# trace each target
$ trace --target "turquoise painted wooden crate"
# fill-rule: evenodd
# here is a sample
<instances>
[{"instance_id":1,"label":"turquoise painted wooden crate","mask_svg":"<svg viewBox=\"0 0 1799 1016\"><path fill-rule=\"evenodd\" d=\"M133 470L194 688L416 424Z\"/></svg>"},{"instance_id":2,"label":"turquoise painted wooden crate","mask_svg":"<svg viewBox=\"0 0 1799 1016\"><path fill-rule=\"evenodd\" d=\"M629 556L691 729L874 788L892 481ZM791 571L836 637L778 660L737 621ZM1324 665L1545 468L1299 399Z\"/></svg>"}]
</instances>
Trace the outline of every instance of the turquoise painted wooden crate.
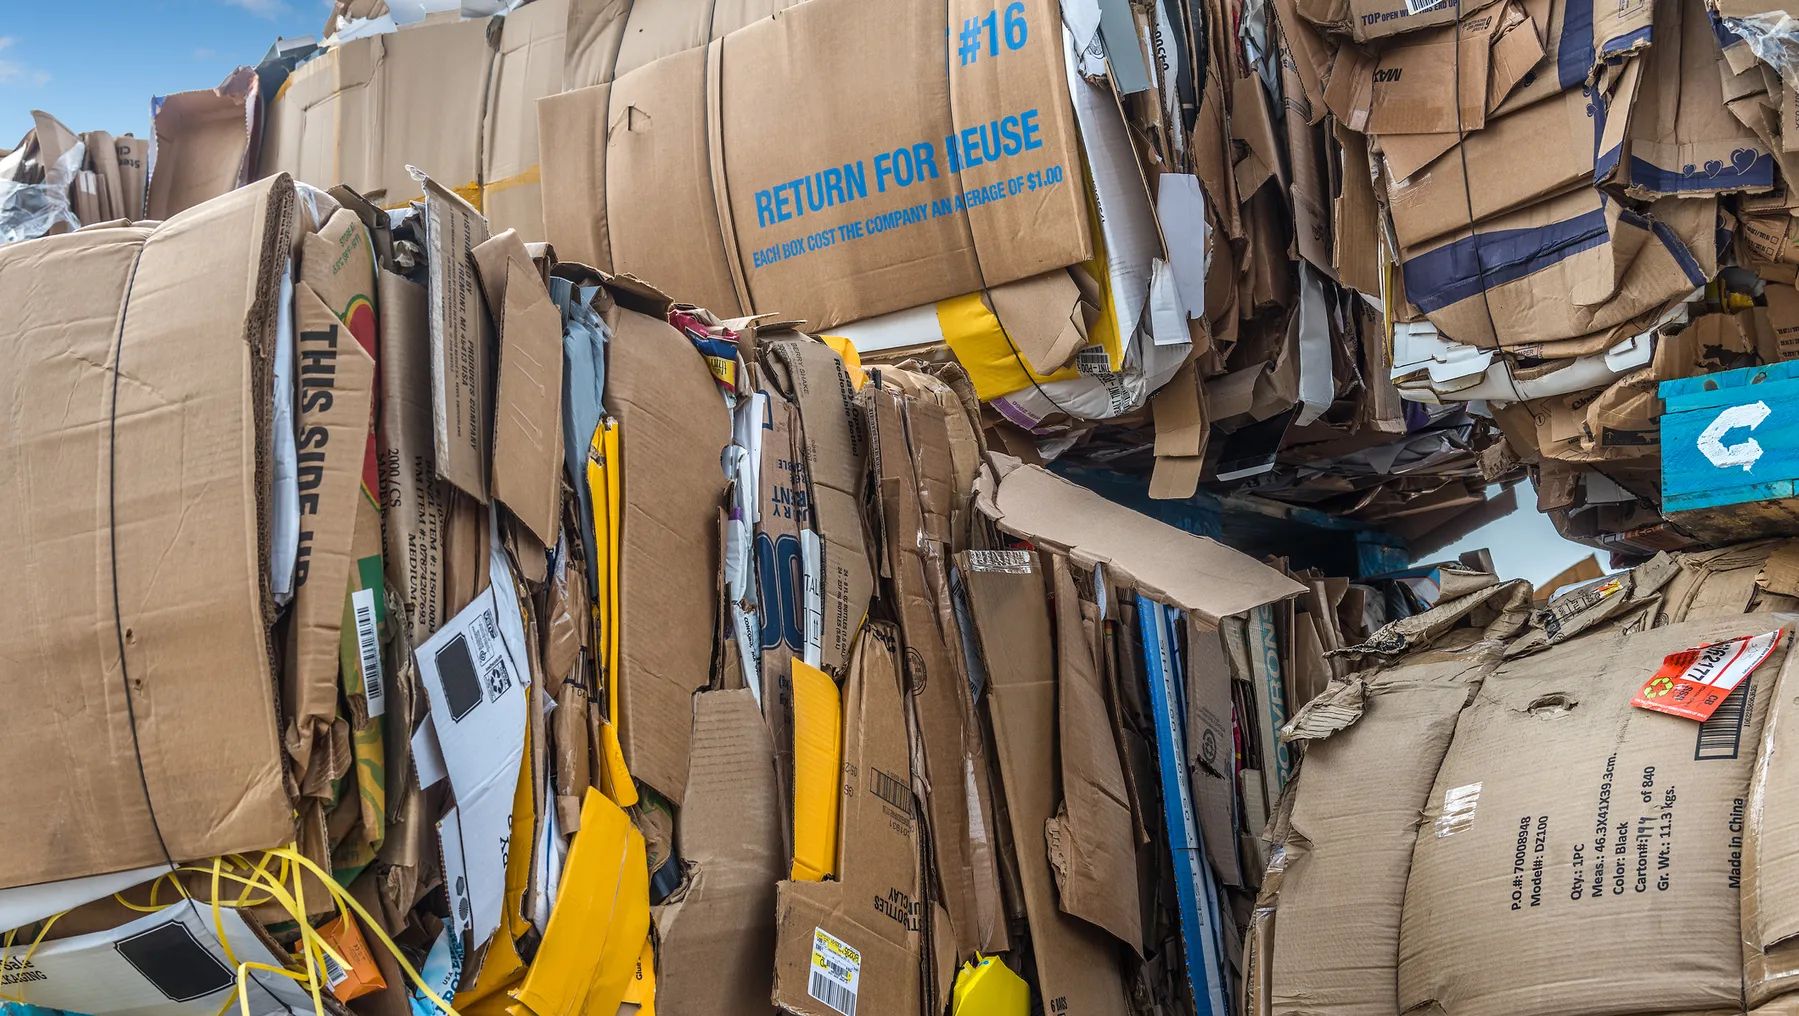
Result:
<instances>
[{"instance_id":1,"label":"turquoise painted wooden crate","mask_svg":"<svg viewBox=\"0 0 1799 1016\"><path fill-rule=\"evenodd\" d=\"M1658 387L1666 408L1661 419L1662 515L1697 537L1718 544L1764 536L1799 535L1799 360L1668 381Z\"/></svg>"}]
</instances>

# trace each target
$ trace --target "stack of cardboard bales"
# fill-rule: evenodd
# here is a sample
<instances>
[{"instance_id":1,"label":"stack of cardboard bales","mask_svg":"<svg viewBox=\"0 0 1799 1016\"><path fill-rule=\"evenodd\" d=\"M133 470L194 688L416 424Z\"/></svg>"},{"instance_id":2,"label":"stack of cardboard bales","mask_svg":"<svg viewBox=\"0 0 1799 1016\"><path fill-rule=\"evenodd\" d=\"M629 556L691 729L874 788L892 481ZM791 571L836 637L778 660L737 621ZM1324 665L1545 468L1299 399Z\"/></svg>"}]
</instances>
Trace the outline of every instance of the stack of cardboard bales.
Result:
<instances>
[{"instance_id":1,"label":"stack of cardboard bales","mask_svg":"<svg viewBox=\"0 0 1799 1016\"><path fill-rule=\"evenodd\" d=\"M76 1012L436 1012L790 1011L804 1014L1025 1012L1230 1012L1244 996L1242 943L1266 853L1257 834L1280 802L1293 762L1275 732L1337 675L1324 655L1464 588L1454 567L1371 585L1266 563L1155 521L986 445L973 386L955 365L861 366L852 347L774 320L728 319L498 232L457 193L418 173L419 200L389 213L347 187L324 192L277 174L153 224L89 228L0 248L11 425L0 441L0 514L20 578L1 601L12 695L0 738L21 781L0 857L3 998Z\"/></svg>"},{"instance_id":2,"label":"stack of cardboard bales","mask_svg":"<svg viewBox=\"0 0 1799 1016\"><path fill-rule=\"evenodd\" d=\"M1538 503L1565 536L1640 562L1655 552L1792 532L1784 502L1787 467L1764 462L1753 479L1731 478L1753 455L1729 456L1723 434L1762 422L1730 417L1709 440L1707 429L1731 403L1676 405L1679 396L1784 376L1795 309L1787 191L1793 65L1779 13L1748 4L1638 3L1602 9L1580 2L1432 4L1353 0L1295 0L1277 5L1279 34L1293 72L1282 81L1291 124L1302 116L1342 195L1329 209L1339 281L1373 299L1387 320L1392 377L1405 399L1485 413L1505 432L1512 467L1527 465L1537 482ZM1773 500L1746 524L1693 510ZM1667 413L1709 409L1687 430L1668 430ZM1685 381L1736 370L1744 380ZM1720 487L1741 487L1732 496L1694 497ZM1346 269L1345 250L1374 272Z\"/></svg>"},{"instance_id":3,"label":"stack of cardboard bales","mask_svg":"<svg viewBox=\"0 0 1799 1016\"><path fill-rule=\"evenodd\" d=\"M1790 1012L1792 980L1786 894L1790 872L1790 715L1799 663L1790 651L1795 607L1791 541L1762 541L1719 551L1663 553L1635 569L1570 590L1532 611L1509 583L1473 592L1474 609L1386 632L1351 651L1366 667L1323 693L1283 731L1304 762L1270 830L1271 854L1251 939L1250 1013L1455 1011L1512 1013ZM1710 682L1683 700L1687 680Z\"/></svg>"},{"instance_id":4,"label":"stack of cardboard bales","mask_svg":"<svg viewBox=\"0 0 1799 1016\"><path fill-rule=\"evenodd\" d=\"M652 279L728 316L775 313L853 342L872 363L957 362L970 377L989 442L1039 465L1057 459L1150 477L1153 497L1188 499L1202 483L1422 535L1485 503L1489 487L1525 476L1488 415L1456 407L1406 411L1394 386L1380 308L1353 299L1352 289L1379 294L1374 191L1342 172L1334 134L1302 129L1285 104L1312 120L1293 62L1279 71L1273 10L1160 3L1112 12L1100 4L888 5L876 21L849 0L774 0L691 11L674 5L535 0L493 20L455 18L454 7L397 30L383 3L338 5L322 52L272 95L262 167L322 184L346 181L388 206L412 196L406 161L447 181L500 226L551 242L564 257ZM809 124L850 122L854 132L812 130ZM1241 44L1224 26L1244 23Z\"/></svg>"}]
</instances>

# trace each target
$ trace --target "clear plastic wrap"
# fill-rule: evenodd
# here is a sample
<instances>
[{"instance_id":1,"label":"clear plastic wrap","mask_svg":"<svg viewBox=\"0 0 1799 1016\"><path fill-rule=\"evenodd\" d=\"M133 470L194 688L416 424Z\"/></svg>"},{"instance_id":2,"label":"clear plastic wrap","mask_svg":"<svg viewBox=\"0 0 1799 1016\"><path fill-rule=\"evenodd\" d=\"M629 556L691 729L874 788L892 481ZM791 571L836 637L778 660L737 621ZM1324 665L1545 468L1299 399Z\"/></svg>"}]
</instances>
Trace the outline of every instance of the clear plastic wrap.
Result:
<instances>
[{"instance_id":1,"label":"clear plastic wrap","mask_svg":"<svg viewBox=\"0 0 1799 1016\"><path fill-rule=\"evenodd\" d=\"M1759 60L1776 70L1789 88L1799 89L1799 20L1782 11L1772 11L1739 18L1733 17L1724 19L1726 26L1742 38Z\"/></svg>"},{"instance_id":2,"label":"clear plastic wrap","mask_svg":"<svg viewBox=\"0 0 1799 1016\"><path fill-rule=\"evenodd\" d=\"M0 244L32 239L49 234L61 223L71 230L81 226L70 201L70 188L85 159L85 145L77 141L52 163L43 165L41 171L34 165L40 150L36 144L27 143L0 161Z\"/></svg>"}]
</instances>

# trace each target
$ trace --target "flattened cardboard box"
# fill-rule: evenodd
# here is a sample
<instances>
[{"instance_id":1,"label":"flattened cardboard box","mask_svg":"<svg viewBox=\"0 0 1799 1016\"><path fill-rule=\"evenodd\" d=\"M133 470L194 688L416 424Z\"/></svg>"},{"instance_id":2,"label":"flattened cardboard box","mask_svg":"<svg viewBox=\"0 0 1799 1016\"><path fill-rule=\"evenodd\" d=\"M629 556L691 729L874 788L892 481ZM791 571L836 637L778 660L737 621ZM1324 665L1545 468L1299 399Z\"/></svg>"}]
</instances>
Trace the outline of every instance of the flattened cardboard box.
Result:
<instances>
[{"instance_id":1,"label":"flattened cardboard box","mask_svg":"<svg viewBox=\"0 0 1799 1016\"><path fill-rule=\"evenodd\" d=\"M1365 42L1402 33L1454 23L1459 16L1487 6L1496 0L1472 0L1466 3L1455 0L1313 0L1297 0L1296 9L1299 15L1325 28L1346 32L1357 42Z\"/></svg>"},{"instance_id":2,"label":"flattened cardboard box","mask_svg":"<svg viewBox=\"0 0 1799 1016\"><path fill-rule=\"evenodd\" d=\"M1519 3L1511 2L1471 14L1458 24L1459 41L1448 26L1406 36L1369 55L1349 45L1340 49L1323 97L1333 112L1354 131L1373 134L1455 133L1483 128L1489 110L1496 107L1544 53L1536 26ZM1455 80L1459 66L1460 86L1444 84Z\"/></svg>"},{"instance_id":3,"label":"flattened cardboard box","mask_svg":"<svg viewBox=\"0 0 1799 1016\"><path fill-rule=\"evenodd\" d=\"M490 237L488 226L477 210L442 185L420 174L420 183L426 195L423 203L430 327L434 456L439 477L485 505L488 499L490 478L495 332L471 253Z\"/></svg>"},{"instance_id":4,"label":"flattened cardboard box","mask_svg":"<svg viewBox=\"0 0 1799 1016\"><path fill-rule=\"evenodd\" d=\"M825 615L821 649L822 668L837 674L847 665L854 637L868 611L875 580L868 554L862 507L868 448L866 425L855 405L855 390L841 356L824 343L803 336L766 343L765 362L775 381L799 406L813 511L812 521L823 546L823 595Z\"/></svg>"},{"instance_id":5,"label":"flattened cardboard box","mask_svg":"<svg viewBox=\"0 0 1799 1016\"><path fill-rule=\"evenodd\" d=\"M1799 654L1789 654L1777 677L1765 676L1771 690L1765 697L1767 713L1745 813L1754 819L1744 823L1741 894L1741 926L1743 946L1745 994L1749 1006L1758 1006L1799 984L1799 916L1794 887L1799 875L1799 815L1794 805L1799 793L1799 743L1794 741L1795 700L1799 698ZM1773 664L1765 664L1757 676L1767 675Z\"/></svg>"},{"instance_id":6,"label":"flattened cardboard box","mask_svg":"<svg viewBox=\"0 0 1799 1016\"><path fill-rule=\"evenodd\" d=\"M878 1011L922 1012L923 926L928 921L918 817L913 791L898 640L891 626L870 626L859 638L844 687L844 731L836 880L778 884L773 1002L783 1009L804 1016L829 1016L858 1010L860 999Z\"/></svg>"},{"instance_id":7,"label":"flattened cardboard box","mask_svg":"<svg viewBox=\"0 0 1799 1016\"><path fill-rule=\"evenodd\" d=\"M1630 701L1670 653L1740 635L1764 633L1791 619L1781 615L1740 615L1635 632L1614 625L1499 666L1462 714L1423 814L1402 916L1398 981L1401 1011L1433 1003L1453 1013L1564 1016L1605 1008L1622 1013L1736 1008L1742 995L1742 959L1736 887L1749 778L1770 683L1787 652L1784 644L1705 725L1636 707Z\"/></svg>"},{"instance_id":8,"label":"flattened cardboard box","mask_svg":"<svg viewBox=\"0 0 1799 1016\"><path fill-rule=\"evenodd\" d=\"M710 371L688 338L661 318L616 303L621 298L658 315L667 314L666 297L656 300L649 288L622 290L616 285L609 290L616 302L604 315L613 335L607 347L606 406L618 420L623 500L619 653L620 735L630 773L673 801L682 799L687 781L693 693L709 684L719 568L717 512L724 500L725 478L719 458L731 439L731 418Z\"/></svg>"},{"instance_id":9,"label":"flattened cardboard box","mask_svg":"<svg viewBox=\"0 0 1799 1016\"><path fill-rule=\"evenodd\" d=\"M540 100L545 205L564 211L549 222L549 239L565 257L640 275L728 316L771 310L824 328L1020 279L1087 259L1092 249L1056 4L1038 0L950 52L946 28L992 12L969 0L944 5L912 0L871 6L847 0L815 0L735 31L707 49L675 53L601 85ZM795 130L795 125L848 124L854 131Z\"/></svg>"},{"instance_id":10,"label":"flattened cardboard box","mask_svg":"<svg viewBox=\"0 0 1799 1016\"><path fill-rule=\"evenodd\" d=\"M406 168L416 165L472 203L480 198L483 114L493 58L488 19L429 21L386 34L353 40L297 67L270 102L260 171L265 176L282 171L321 188L345 184L383 207L398 208L421 193Z\"/></svg>"},{"instance_id":11,"label":"flattened cardboard box","mask_svg":"<svg viewBox=\"0 0 1799 1016\"><path fill-rule=\"evenodd\" d=\"M989 680L985 701L992 727L1023 899L1037 963L1038 983L1046 1012L1076 1016L1121 1016L1128 1011L1115 940L1097 927L1062 911L1044 836L1045 825L1054 815L1061 790L1057 745L1057 689L1052 631L1043 570L1038 555L1027 551L969 551L958 555L957 563L965 583Z\"/></svg>"},{"instance_id":12,"label":"flattened cardboard box","mask_svg":"<svg viewBox=\"0 0 1799 1016\"><path fill-rule=\"evenodd\" d=\"M0 888L133 869L167 860L160 839L177 861L269 848L293 839L292 807L285 787L268 638L267 522L260 499L271 480L265 445L280 280L296 226L292 184L283 176L189 209L155 229L101 229L0 249L1 383L12 424L0 444L0 548L16 569L0 598L0 657L9 660L8 707L0 721L0 763L8 772L37 774L9 794ZM114 363L131 382L114 384Z\"/></svg>"},{"instance_id":13,"label":"flattened cardboard box","mask_svg":"<svg viewBox=\"0 0 1799 1016\"><path fill-rule=\"evenodd\" d=\"M692 766L687 792L677 818L682 858L692 866L684 889L658 912L660 978L656 1004L669 1013L770 1013L775 957L776 883L787 875L772 744L768 728L749 689L703 691L693 699Z\"/></svg>"}]
</instances>

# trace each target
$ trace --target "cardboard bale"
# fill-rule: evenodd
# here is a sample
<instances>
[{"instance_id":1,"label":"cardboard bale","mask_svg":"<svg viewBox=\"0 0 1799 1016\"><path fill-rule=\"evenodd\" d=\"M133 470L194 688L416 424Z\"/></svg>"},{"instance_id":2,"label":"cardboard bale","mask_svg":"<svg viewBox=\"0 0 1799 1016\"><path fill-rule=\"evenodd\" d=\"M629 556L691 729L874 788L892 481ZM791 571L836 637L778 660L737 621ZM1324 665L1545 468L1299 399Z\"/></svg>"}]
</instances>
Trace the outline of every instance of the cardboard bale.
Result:
<instances>
[{"instance_id":1,"label":"cardboard bale","mask_svg":"<svg viewBox=\"0 0 1799 1016\"><path fill-rule=\"evenodd\" d=\"M0 477L10 494L0 500L0 544L20 569L0 601L0 656L16 661L0 754L11 771L39 773L12 796L0 888L274 847L295 837L276 718L267 569L268 411L280 281L296 227L292 182L279 176L191 209L156 228L102 229L0 249L0 300L6 307L7 398L14 422L0 451Z\"/></svg>"},{"instance_id":2,"label":"cardboard bale","mask_svg":"<svg viewBox=\"0 0 1799 1016\"><path fill-rule=\"evenodd\" d=\"M406 168L415 165L472 203L480 200L483 113L494 56L487 18L464 20L431 20L390 33L354 39L301 65L287 79L270 104L260 167L262 176L283 172L319 187L346 184L383 207L400 208L422 192Z\"/></svg>"},{"instance_id":3,"label":"cardboard bale","mask_svg":"<svg viewBox=\"0 0 1799 1016\"><path fill-rule=\"evenodd\" d=\"M1681 1012L1736 1007L1742 997L1742 955L1735 883L1741 876L1741 834L1751 769L1771 681L1786 654L1784 645L1704 724L1632 706L1632 698L1671 652L1776 628L1780 617L1740 616L1639 631L1616 625L1497 667L1463 714L1424 811L1402 917L1398 982L1401 1010L1431 1004L1459 1013L1575 1014L1602 1008L1620 1012ZM1481 962L1495 954L1516 958L1503 966ZM1658 965L1637 963L1644 954L1664 957ZM1481 912L1477 921L1452 915Z\"/></svg>"},{"instance_id":4,"label":"cardboard bale","mask_svg":"<svg viewBox=\"0 0 1799 1016\"><path fill-rule=\"evenodd\" d=\"M1031 0L1017 20L1017 47L964 52L946 67L946 20L960 25L962 11L913 0L871 8L845 0L822 0L746 25L708 48L665 56L607 83L540 100L545 206L557 208L548 238L565 257L654 279L695 302L737 314L774 310L823 328L1005 283L1085 260L1092 250L1056 8L1046 0ZM862 127L851 135L794 130L794 125L853 122Z\"/></svg>"}]
</instances>

